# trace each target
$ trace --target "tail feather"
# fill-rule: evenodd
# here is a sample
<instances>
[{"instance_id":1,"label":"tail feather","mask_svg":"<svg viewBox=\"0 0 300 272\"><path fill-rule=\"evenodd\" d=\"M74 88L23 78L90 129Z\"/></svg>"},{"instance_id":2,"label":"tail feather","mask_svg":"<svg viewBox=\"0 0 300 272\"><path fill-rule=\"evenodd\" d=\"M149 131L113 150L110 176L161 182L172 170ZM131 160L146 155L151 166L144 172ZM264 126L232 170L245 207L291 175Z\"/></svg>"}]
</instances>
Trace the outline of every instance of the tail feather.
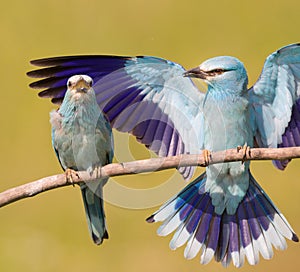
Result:
<instances>
[{"instance_id":1,"label":"tail feather","mask_svg":"<svg viewBox=\"0 0 300 272\"><path fill-rule=\"evenodd\" d=\"M285 238L298 242L298 238L285 218L275 206L270 199L250 174L249 188L244 198L239 205L235 214L229 215L226 211L221 215L215 213L209 193L205 192L206 173L204 173L191 183L182 191L176 196L163 205L159 210L147 219L148 223L162 221L162 225L158 230L159 235L165 236L176 230L170 244L171 249L175 249L185 244L184 256L189 259L193 258L201 251L200 263L204 264L208 264L214 256L216 261L221 262L226 268L232 260L233 266L240 267L244 264L245 256L249 263L253 265L259 262L259 253L265 259L270 259L273 255L272 245L277 249L282 250L286 248Z\"/></svg>"},{"instance_id":2,"label":"tail feather","mask_svg":"<svg viewBox=\"0 0 300 272\"><path fill-rule=\"evenodd\" d=\"M209 229L210 222L212 218L212 212L213 206L209 205L208 201L204 201L203 211L201 208L199 213L200 217L196 228L193 236L191 236L188 242L184 255L187 259L191 259L195 257L199 251L205 244L205 242Z\"/></svg>"},{"instance_id":3,"label":"tail feather","mask_svg":"<svg viewBox=\"0 0 300 272\"><path fill-rule=\"evenodd\" d=\"M220 224L221 216L214 216L211 223L210 230L207 236L207 241L204 243L203 248L202 254L200 260L201 264L206 264L210 262L213 257L218 245L218 239L220 231Z\"/></svg>"},{"instance_id":4,"label":"tail feather","mask_svg":"<svg viewBox=\"0 0 300 272\"><path fill-rule=\"evenodd\" d=\"M158 230L158 234L161 236L165 236L169 234L179 227L179 226L182 222L183 221L187 221L190 216L192 211L193 211L196 204L200 200L198 194L191 194L191 197L190 197L188 202L184 202L180 203L180 205L176 204L175 209L177 208L177 212L165 219L164 223L160 226Z\"/></svg>"},{"instance_id":5,"label":"tail feather","mask_svg":"<svg viewBox=\"0 0 300 272\"><path fill-rule=\"evenodd\" d=\"M190 211L188 215L186 216L186 220L182 220L181 227L177 229L177 230L173 238L170 243L170 247L175 250L177 248L181 246L188 241L198 226L201 216L203 213L199 206L200 206L200 204L204 204L210 199L208 198L204 199L202 199L202 203L199 200L198 203L195 203L194 209Z\"/></svg>"},{"instance_id":6,"label":"tail feather","mask_svg":"<svg viewBox=\"0 0 300 272\"><path fill-rule=\"evenodd\" d=\"M254 263L254 252L252 242L252 238L251 234L250 227L246 218L244 218L245 216L246 211L244 206L242 202L239 208L237 211L237 216L239 219L240 246L243 250L244 255L246 256L249 262L250 263Z\"/></svg>"},{"instance_id":7,"label":"tail feather","mask_svg":"<svg viewBox=\"0 0 300 272\"><path fill-rule=\"evenodd\" d=\"M90 182L88 186L85 184L80 185L81 190L85 209L88 226L91 238L93 239L94 243L98 245L102 244L103 239L108 239L108 233L106 229L105 216L103 207L102 190L102 184L95 184L94 188L90 187L91 183Z\"/></svg>"},{"instance_id":8,"label":"tail feather","mask_svg":"<svg viewBox=\"0 0 300 272\"><path fill-rule=\"evenodd\" d=\"M281 236L293 241L298 242L299 240L297 236L290 225L287 220L277 207L273 204L271 200L251 175L250 176L250 181L254 186L250 186L247 195L249 195L249 201L252 201L254 209L260 210L259 219L263 220L267 218L269 220L269 224L265 224L265 228L269 227L270 223L274 226L275 229ZM261 207L261 211L259 207L259 206Z\"/></svg>"},{"instance_id":9,"label":"tail feather","mask_svg":"<svg viewBox=\"0 0 300 272\"><path fill-rule=\"evenodd\" d=\"M273 254L272 248L270 244L271 241L265 236L265 229L271 227L272 222L265 222L265 218L263 214L258 205L256 205L256 201L259 202L259 199L254 198L252 201L248 195L245 197L248 198L248 202L244 203L244 202L240 205L245 205L246 207L245 209L247 213L247 220L249 223L250 231L252 239L253 246L254 256L253 264L257 263L259 259L259 252L263 257L265 259L270 259Z\"/></svg>"},{"instance_id":10,"label":"tail feather","mask_svg":"<svg viewBox=\"0 0 300 272\"><path fill-rule=\"evenodd\" d=\"M226 257L229 245L230 231L229 221L229 217L226 213L224 217L223 215L220 224L220 226L221 230L218 235L219 236L217 249L216 250L216 259L217 261L221 261Z\"/></svg>"},{"instance_id":11,"label":"tail feather","mask_svg":"<svg viewBox=\"0 0 300 272\"><path fill-rule=\"evenodd\" d=\"M240 250L240 244L239 235L237 235L239 232L238 219L236 215L230 215L228 221L230 232L229 236L229 240L228 251L231 252L232 260L234 266L240 266L241 261Z\"/></svg>"}]
</instances>

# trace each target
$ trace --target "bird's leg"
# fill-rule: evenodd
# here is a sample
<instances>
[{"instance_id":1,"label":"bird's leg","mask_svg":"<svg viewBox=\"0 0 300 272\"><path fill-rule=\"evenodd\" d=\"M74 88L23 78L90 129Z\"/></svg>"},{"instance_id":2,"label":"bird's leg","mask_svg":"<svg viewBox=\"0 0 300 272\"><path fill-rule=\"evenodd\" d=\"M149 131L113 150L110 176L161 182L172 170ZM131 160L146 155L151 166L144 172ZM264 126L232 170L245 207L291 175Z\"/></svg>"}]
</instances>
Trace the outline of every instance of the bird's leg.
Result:
<instances>
[{"instance_id":1,"label":"bird's leg","mask_svg":"<svg viewBox=\"0 0 300 272\"><path fill-rule=\"evenodd\" d=\"M251 150L250 151L250 146L246 145L248 144L246 142L243 146L239 146L237 147L237 151L238 153L241 149L243 153L243 156L242 163L243 165L246 160L248 154L249 157L250 156Z\"/></svg>"},{"instance_id":2,"label":"bird's leg","mask_svg":"<svg viewBox=\"0 0 300 272\"><path fill-rule=\"evenodd\" d=\"M74 184L73 177L75 176L79 178L79 176L76 171L72 170L74 169L67 168L65 172L67 182L71 183L74 188Z\"/></svg>"},{"instance_id":3,"label":"bird's leg","mask_svg":"<svg viewBox=\"0 0 300 272\"><path fill-rule=\"evenodd\" d=\"M209 150L205 149L203 149L202 152L202 154L204 158L204 165L206 166L210 165L209 164L211 153Z\"/></svg>"}]
</instances>

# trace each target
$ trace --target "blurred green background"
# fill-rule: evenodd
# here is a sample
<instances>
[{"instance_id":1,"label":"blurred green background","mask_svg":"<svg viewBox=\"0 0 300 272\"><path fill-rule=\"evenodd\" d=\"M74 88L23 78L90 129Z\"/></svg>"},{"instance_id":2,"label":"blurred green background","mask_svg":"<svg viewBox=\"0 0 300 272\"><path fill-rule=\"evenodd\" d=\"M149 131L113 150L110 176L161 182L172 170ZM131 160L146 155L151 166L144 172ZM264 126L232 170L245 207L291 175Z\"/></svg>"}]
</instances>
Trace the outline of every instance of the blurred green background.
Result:
<instances>
[{"instance_id":1,"label":"blurred green background","mask_svg":"<svg viewBox=\"0 0 300 272\"><path fill-rule=\"evenodd\" d=\"M35 91L29 89L28 84L32 81L24 74L33 68L28 62L32 59L59 55L82 54L152 55L170 59L190 69L210 57L218 55L233 55L244 61L249 74L250 84L255 83L267 55L285 45L300 41L299 22L300 1L296 0L212 1L191 0L187 1L156 0L150 1L64 1L21 0L15 1L6 1L1 4L0 28L1 94L0 105L1 143L1 191L39 178L62 172L51 147L49 116L49 111L56 107L48 101L38 98ZM220 264L213 262L206 266L199 265L199 256L189 262L183 258L183 247L174 252L168 248L170 237L161 238L155 234L158 224L150 225L144 221L157 207L135 210L106 204L107 221L110 237L101 247L95 246L89 238L79 188L68 187L41 194L31 199L26 199L0 209L0 271L183 271L214 271L221 268ZM283 174L275 169L270 162L252 163L252 172L290 222L296 232L300 235L299 186L300 160L294 160ZM300 264L300 245L288 241L288 250L283 252L276 251L274 258L270 261L261 260L258 266L252 267L247 264L239 271L284 271L298 271ZM136 177L123 177L115 180L121 184L139 190L156 186L168 179L174 180L173 190L185 185L180 176L172 170L165 173L140 175ZM149 153L132 139L125 136L116 140L117 160L126 160L128 151L122 141L127 141L131 154L128 159L149 158ZM165 190L165 200L170 196L170 190ZM228 271L235 270L231 265Z\"/></svg>"}]
</instances>

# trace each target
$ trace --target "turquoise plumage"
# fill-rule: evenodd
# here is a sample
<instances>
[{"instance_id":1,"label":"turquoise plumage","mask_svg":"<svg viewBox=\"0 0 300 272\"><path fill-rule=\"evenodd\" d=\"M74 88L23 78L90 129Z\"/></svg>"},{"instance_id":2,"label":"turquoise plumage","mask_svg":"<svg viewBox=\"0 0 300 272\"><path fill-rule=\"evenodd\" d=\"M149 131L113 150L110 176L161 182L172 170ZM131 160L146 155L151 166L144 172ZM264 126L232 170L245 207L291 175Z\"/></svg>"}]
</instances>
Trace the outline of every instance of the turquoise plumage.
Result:
<instances>
[{"instance_id":1,"label":"turquoise plumage","mask_svg":"<svg viewBox=\"0 0 300 272\"><path fill-rule=\"evenodd\" d=\"M60 108L56 111L51 112L50 117L50 121L52 125L52 143L60 163L64 170L72 170L79 171L86 170L92 173L95 168L111 163L113 156L113 148L111 127L98 106L92 84L92 79L85 75L75 75L70 78L67 83L68 89ZM102 188L108 180L107 178L86 183L80 184L88 225L91 237L96 244L101 244L103 240L108 238L108 234L106 228L103 204Z\"/></svg>"},{"instance_id":2,"label":"turquoise plumage","mask_svg":"<svg viewBox=\"0 0 300 272\"><path fill-rule=\"evenodd\" d=\"M32 64L45 67L28 73L32 77L44 78L29 85L34 88L45 89L39 95L43 97L51 97L53 102L60 103L65 94L64 85L68 77L76 72L86 73L94 79L97 102L108 118L112 126L120 131L131 133L147 147L161 156L166 156L190 153L199 153L204 149L215 151L246 145L250 147L279 147L300 146L300 44L294 44L282 48L272 54L267 58L259 79L251 88L247 89L248 79L244 65L235 57L223 56L210 59L195 68L187 71L178 64L160 58L145 56L130 57L108 56L71 56L34 60ZM259 261L259 253L267 260L273 256L273 246L277 249L286 249L286 238L298 242L298 238L288 222L259 185L250 171L250 163L233 162L207 166L205 173L197 178L146 220L150 222L163 221L157 233L164 236L176 231L169 246L173 249L186 244L184 254L186 258L193 258L201 251L200 262L206 264L214 258L225 266L231 263L238 267L242 266L246 258L252 266ZM190 77L199 78L209 84L206 94L200 92ZM186 180L193 175L193 167L180 167L179 171ZM289 161L274 161L275 166L283 171Z\"/></svg>"}]
</instances>

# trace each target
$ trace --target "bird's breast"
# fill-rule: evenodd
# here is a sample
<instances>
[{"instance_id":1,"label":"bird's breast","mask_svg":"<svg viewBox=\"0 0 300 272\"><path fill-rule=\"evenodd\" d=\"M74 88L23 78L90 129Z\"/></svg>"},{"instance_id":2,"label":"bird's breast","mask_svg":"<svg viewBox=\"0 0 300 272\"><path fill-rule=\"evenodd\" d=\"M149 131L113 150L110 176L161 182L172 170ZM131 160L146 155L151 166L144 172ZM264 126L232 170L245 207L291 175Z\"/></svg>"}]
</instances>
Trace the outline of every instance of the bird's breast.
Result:
<instances>
[{"instance_id":1,"label":"bird's breast","mask_svg":"<svg viewBox=\"0 0 300 272\"><path fill-rule=\"evenodd\" d=\"M99 108L84 107L81 105L76 105L67 109L65 112L59 112L52 115L53 144L58 154L61 163L64 169L69 168L76 170L85 170L94 165L103 164L102 160L107 155L103 155L99 150L106 149L102 152L107 152L105 141L103 144L103 133L108 135L106 140L109 140L109 134L108 128L104 127L105 121L104 117L101 113ZM103 129L105 132L101 132Z\"/></svg>"},{"instance_id":2,"label":"bird's breast","mask_svg":"<svg viewBox=\"0 0 300 272\"><path fill-rule=\"evenodd\" d=\"M226 150L224 149L235 148L238 146L243 146L246 142L248 146L253 146L253 136L250 127L250 122L248 106L248 101L241 97L226 96L221 99L217 99L213 97L208 97L204 107L204 145L206 149L213 151Z\"/></svg>"}]
</instances>

